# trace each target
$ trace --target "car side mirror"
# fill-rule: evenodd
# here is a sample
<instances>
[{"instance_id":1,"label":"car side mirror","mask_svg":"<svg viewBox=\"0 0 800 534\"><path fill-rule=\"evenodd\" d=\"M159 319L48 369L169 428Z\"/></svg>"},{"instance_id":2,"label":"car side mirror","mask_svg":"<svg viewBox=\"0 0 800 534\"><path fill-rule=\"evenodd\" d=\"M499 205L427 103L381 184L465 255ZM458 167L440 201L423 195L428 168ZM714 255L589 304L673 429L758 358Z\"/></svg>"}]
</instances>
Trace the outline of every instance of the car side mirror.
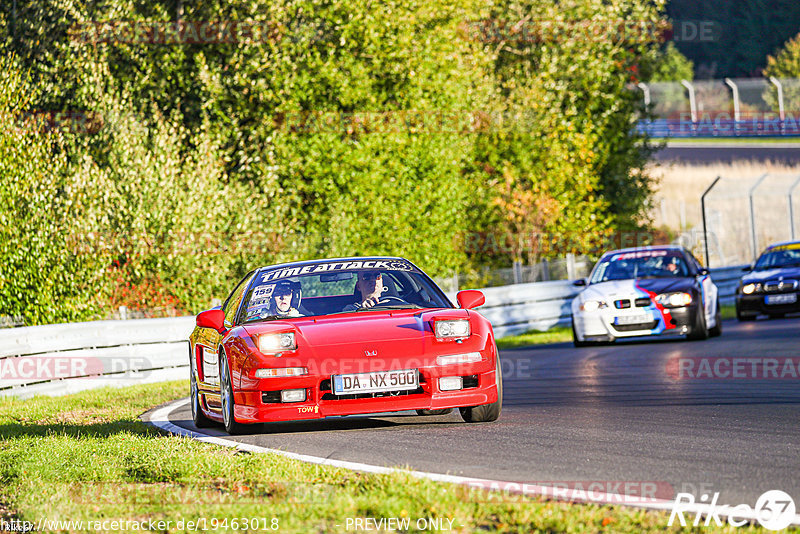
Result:
<instances>
[{"instance_id":1,"label":"car side mirror","mask_svg":"<svg viewBox=\"0 0 800 534\"><path fill-rule=\"evenodd\" d=\"M466 309L470 309L478 307L485 303L485 296L481 291L475 290L465 290L457 292L457 301L460 307Z\"/></svg>"},{"instance_id":2,"label":"car side mirror","mask_svg":"<svg viewBox=\"0 0 800 534\"><path fill-rule=\"evenodd\" d=\"M707 268L703 268L705 267L698 269L698 274L702 276L708 275L710 274L710 270Z\"/></svg>"},{"instance_id":3,"label":"car side mirror","mask_svg":"<svg viewBox=\"0 0 800 534\"><path fill-rule=\"evenodd\" d=\"M580 279L574 280L572 283L573 286L582 287L586 286L588 284L587 283L586 279L582 278Z\"/></svg>"},{"instance_id":4,"label":"car side mirror","mask_svg":"<svg viewBox=\"0 0 800 534\"><path fill-rule=\"evenodd\" d=\"M197 326L203 328L210 328L215 330L220 333L225 332L224 323L225 315L223 311L219 309L214 309L202 312L197 316L196 321Z\"/></svg>"},{"instance_id":5,"label":"car side mirror","mask_svg":"<svg viewBox=\"0 0 800 534\"><path fill-rule=\"evenodd\" d=\"M748 265L742 268L743 273L744 272L751 272L753 269L753 267L749 265Z\"/></svg>"}]
</instances>

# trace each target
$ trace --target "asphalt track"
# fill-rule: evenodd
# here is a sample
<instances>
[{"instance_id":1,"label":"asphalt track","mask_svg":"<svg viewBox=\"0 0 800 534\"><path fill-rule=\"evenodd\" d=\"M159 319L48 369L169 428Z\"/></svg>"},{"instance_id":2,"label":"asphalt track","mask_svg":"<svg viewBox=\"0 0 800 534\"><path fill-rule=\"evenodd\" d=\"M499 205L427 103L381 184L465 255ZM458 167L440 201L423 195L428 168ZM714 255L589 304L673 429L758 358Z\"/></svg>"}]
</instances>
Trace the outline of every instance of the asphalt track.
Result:
<instances>
[{"instance_id":1,"label":"asphalt track","mask_svg":"<svg viewBox=\"0 0 800 534\"><path fill-rule=\"evenodd\" d=\"M789 376L783 379L677 378L674 358L709 358L800 357L800 318L744 322L726 321L723 336L705 341L664 340L627 342L611 346L576 349L565 343L502 351L505 391L503 412L498 422L473 425L463 423L457 413L436 417L420 417L408 412L381 417L333 418L312 422L268 424L254 428L254 434L230 438L242 442L306 455L383 466L406 466L428 472L542 485L602 482L658 483L658 487L696 495L720 493L719 503L754 505L763 491L781 489L800 502L800 379ZM188 404L172 412L170 422L194 431ZM207 435L228 437L220 428L202 430ZM660 489L658 497L672 499Z\"/></svg>"},{"instance_id":2,"label":"asphalt track","mask_svg":"<svg viewBox=\"0 0 800 534\"><path fill-rule=\"evenodd\" d=\"M665 148L654 154L653 159L659 162L664 163L709 164L720 162L725 163L746 160L744 161L773 162L788 165L800 164L800 143L793 145L788 145L781 143L772 144L730 145L710 143L690 143L682 144L673 141Z\"/></svg>"}]
</instances>

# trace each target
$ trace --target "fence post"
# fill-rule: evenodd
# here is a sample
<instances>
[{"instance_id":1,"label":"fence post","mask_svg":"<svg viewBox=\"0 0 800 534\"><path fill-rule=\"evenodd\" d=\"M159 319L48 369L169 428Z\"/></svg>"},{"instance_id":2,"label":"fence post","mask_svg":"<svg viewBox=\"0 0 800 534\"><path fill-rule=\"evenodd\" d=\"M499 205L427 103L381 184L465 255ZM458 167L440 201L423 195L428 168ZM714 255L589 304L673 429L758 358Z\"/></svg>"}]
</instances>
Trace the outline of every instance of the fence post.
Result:
<instances>
[{"instance_id":1,"label":"fence post","mask_svg":"<svg viewBox=\"0 0 800 534\"><path fill-rule=\"evenodd\" d=\"M681 84L687 89L689 93L690 105L690 109L692 118L692 122L695 123L698 121L697 112L697 107L694 87L689 81L685 80L681 80Z\"/></svg>"},{"instance_id":2,"label":"fence post","mask_svg":"<svg viewBox=\"0 0 800 534\"><path fill-rule=\"evenodd\" d=\"M729 78L725 78L725 82L732 90L733 101L734 107L734 135L738 129L738 125L741 119L740 110L740 104L739 93L737 85Z\"/></svg>"},{"instance_id":3,"label":"fence post","mask_svg":"<svg viewBox=\"0 0 800 534\"><path fill-rule=\"evenodd\" d=\"M453 279L453 292L456 293L459 291L459 276L457 271L454 271L452 281Z\"/></svg>"},{"instance_id":4,"label":"fence post","mask_svg":"<svg viewBox=\"0 0 800 534\"><path fill-rule=\"evenodd\" d=\"M572 253L567 253L566 256L567 278L570 280L573 280L577 278L576 269L575 255Z\"/></svg>"},{"instance_id":5,"label":"fence post","mask_svg":"<svg viewBox=\"0 0 800 534\"><path fill-rule=\"evenodd\" d=\"M120 320L127 320L127 307L125 306L120 306L119 308L119 312Z\"/></svg>"},{"instance_id":6,"label":"fence post","mask_svg":"<svg viewBox=\"0 0 800 534\"><path fill-rule=\"evenodd\" d=\"M541 263L542 273L542 281L549 281L550 279L549 267L547 259L545 258L546 259L542 259Z\"/></svg>"},{"instance_id":7,"label":"fence post","mask_svg":"<svg viewBox=\"0 0 800 534\"><path fill-rule=\"evenodd\" d=\"M520 261L516 260L512 263L513 283L516 284L522 284L522 274L521 269L522 265Z\"/></svg>"},{"instance_id":8,"label":"fence post","mask_svg":"<svg viewBox=\"0 0 800 534\"><path fill-rule=\"evenodd\" d=\"M754 206L753 195L758 186L760 185L767 176L767 174L763 174L756 182L749 191L750 222L751 224L751 235L753 254L753 263L757 258L758 254L757 233L756 235L755 221Z\"/></svg>"},{"instance_id":9,"label":"fence post","mask_svg":"<svg viewBox=\"0 0 800 534\"><path fill-rule=\"evenodd\" d=\"M637 85L638 88L642 90L645 108L649 108L651 101L650 88L644 83L640 81Z\"/></svg>"},{"instance_id":10,"label":"fence post","mask_svg":"<svg viewBox=\"0 0 800 534\"><path fill-rule=\"evenodd\" d=\"M779 113L781 124L781 132L785 134L785 117L784 98L782 85L780 81L775 77L771 75L770 80L776 87L778 95Z\"/></svg>"},{"instance_id":11,"label":"fence post","mask_svg":"<svg viewBox=\"0 0 800 534\"><path fill-rule=\"evenodd\" d=\"M705 198L710 191L714 188L721 178L719 175L712 183L704 192L701 197L701 204L702 218L704 238L705 262L705 267L710 268L709 258L708 243L708 236L706 218L705 202Z\"/></svg>"},{"instance_id":12,"label":"fence post","mask_svg":"<svg viewBox=\"0 0 800 534\"><path fill-rule=\"evenodd\" d=\"M788 196L789 210L789 218L791 239L795 240L794 220L793 199L793 192L796 187L800 184L800 177L798 177L789 190Z\"/></svg>"}]
</instances>

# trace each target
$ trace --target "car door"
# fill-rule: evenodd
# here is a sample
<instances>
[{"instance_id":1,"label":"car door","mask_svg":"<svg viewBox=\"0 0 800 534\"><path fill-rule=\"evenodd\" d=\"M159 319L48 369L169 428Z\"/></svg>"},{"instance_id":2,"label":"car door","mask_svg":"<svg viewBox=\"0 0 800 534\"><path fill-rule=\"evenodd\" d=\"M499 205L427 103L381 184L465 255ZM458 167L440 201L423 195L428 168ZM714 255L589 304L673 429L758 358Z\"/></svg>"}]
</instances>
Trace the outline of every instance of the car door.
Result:
<instances>
[{"instance_id":1,"label":"car door","mask_svg":"<svg viewBox=\"0 0 800 534\"><path fill-rule=\"evenodd\" d=\"M204 381L208 384L219 386L219 347L224 335L210 329L205 329L203 343L198 345L202 351L201 359L202 363ZM253 271L243 278L231 294L223 304L222 309L225 314L225 320L224 324L226 329L230 329L235 323L235 319L241 303L245 290L253 276Z\"/></svg>"}]
</instances>

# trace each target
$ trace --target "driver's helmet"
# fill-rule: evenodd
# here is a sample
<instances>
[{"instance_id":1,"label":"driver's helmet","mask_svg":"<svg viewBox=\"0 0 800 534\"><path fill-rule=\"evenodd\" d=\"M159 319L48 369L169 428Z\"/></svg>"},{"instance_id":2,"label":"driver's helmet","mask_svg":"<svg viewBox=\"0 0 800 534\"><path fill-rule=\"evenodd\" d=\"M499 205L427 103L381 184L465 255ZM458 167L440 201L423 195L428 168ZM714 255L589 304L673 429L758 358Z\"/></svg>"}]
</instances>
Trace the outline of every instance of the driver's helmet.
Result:
<instances>
[{"instance_id":1,"label":"driver's helmet","mask_svg":"<svg viewBox=\"0 0 800 534\"><path fill-rule=\"evenodd\" d=\"M296 281L287 280L276 283L271 293L268 311L268 315L287 316L298 316L302 294L300 282ZM276 297L291 295L290 305L288 310L281 310L278 306Z\"/></svg>"}]
</instances>

